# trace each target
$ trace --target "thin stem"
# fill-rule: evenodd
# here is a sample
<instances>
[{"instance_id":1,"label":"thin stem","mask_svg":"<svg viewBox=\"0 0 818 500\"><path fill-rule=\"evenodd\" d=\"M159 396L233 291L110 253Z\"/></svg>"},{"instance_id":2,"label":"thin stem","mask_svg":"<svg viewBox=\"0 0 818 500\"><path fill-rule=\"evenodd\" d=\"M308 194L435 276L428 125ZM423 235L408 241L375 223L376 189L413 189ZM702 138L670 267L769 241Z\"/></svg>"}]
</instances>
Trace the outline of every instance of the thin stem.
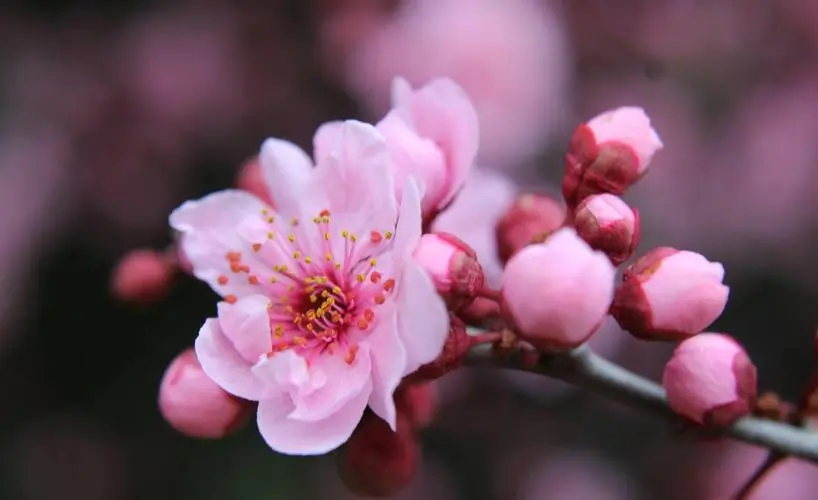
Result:
<instances>
[{"instance_id":1,"label":"thin stem","mask_svg":"<svg viewBox=\"0 0 818 500\"><path fill-rule=\"evenodd\" d=\"M751 477L747 480L743 486L732 498L732 500L748 500L771 471L787 457L777 452L771 451L765 460L756 470Z\"/></svg>"},{"instance_id":2,"label":"thin stem","mask_svg":"<svg viewBox=\"0 0 818 500\"><path fill-rule=\"evenodd\" d=\"M597 355L586 346L565 353L555 354L542 354L536 363L530 363L530 357L520 350L501 356L496 355L488 344L473 347L466 360L467 366L493 366L531 372L559 379L630 406L648 411L674 422L681 422L680 418L669 408L664 390L660 385L625 369ZM787 424L749 416L740 419L731 426L718 429L702 429L708 432L768 448L776 453L801 458L818 464L818 434Z\"/></svg>"}]
</instances>

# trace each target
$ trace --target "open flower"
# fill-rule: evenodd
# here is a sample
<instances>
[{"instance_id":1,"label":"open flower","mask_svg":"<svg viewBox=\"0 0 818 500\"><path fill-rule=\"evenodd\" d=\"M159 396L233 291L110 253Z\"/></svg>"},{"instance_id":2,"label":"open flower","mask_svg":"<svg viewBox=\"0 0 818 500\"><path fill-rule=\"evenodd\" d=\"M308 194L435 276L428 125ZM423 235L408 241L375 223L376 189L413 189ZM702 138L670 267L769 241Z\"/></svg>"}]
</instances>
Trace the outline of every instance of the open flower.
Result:
<instances>
[{"instance_id":1,"label":"open flower","mask_svg":"<svg viewBox=\"0 0 818 500\"><path fill-rule=\"evenodd\" d=\"M451 202L463 185L476 157L478 146L478 124L476 112L465 92L451 80L444 78L435 79L417 90L412 89L408 82L401 78L396 78L392 85L392 109L377 125L377 129L385 137L391 157L396 179L396 193L400 199L407 178L411 176L417 179L423 187L422 212L425 220L430 220ZM337 135L342 122L330 122L320 128L316 137L316 148L320 149Z\"/></svg>"},{"instance_id":2,"label":"open flower","mask_svg":"<svg viewBox=\"0 0 818 500\"><path fill-rule=\"evenodd\" d=\"M397 417L392 393L403 377L439 355L448 332L448 313L430 278L410 257L421 235L420 191L412 178L408 179L399 209L395 200L389 152L383 136L371 125L347 120L332 137L316 138L316 167L301 149L289 142L269 138L261 148L260 161L276 210L252 195L242 191L222 191L182 205L170 217L171 225L181 233L181 247L192 265L194 275L206 282L225 299L218 306L218 318L205 321L194 346L204 371L225 390L237 396L258 402L258 427L268 446L282 453L303 455L327 453L347 441L368 406L394 429Z\"/></svg>"}]
</instances>

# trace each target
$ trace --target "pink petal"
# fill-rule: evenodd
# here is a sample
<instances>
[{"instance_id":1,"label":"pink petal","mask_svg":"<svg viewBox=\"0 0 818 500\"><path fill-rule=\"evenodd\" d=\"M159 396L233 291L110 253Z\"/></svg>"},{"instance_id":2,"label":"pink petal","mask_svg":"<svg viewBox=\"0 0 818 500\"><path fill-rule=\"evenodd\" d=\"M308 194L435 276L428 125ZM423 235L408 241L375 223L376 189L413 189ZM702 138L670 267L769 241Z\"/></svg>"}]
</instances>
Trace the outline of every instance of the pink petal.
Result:
<instances>
[{"instance_id":1,"label":"pink petal","mask_svg":"<svg viewBox=\"0 0 818 500\"><path fill-rule=\"evenodd\" d=\"M233 346L222 330L217 319L209 318L203 325L195 342L195 349L197 357L205 373L226 391L236 396L250 400L258 400L263 391L263 384L251 371L252 365L245 360Z\"/></svg>"},{"instance_id":2,"label":"pink petal","mask_svg":"<svg viewBox=\"0 0 818 500\"><path fill-rule=\"evenodd\" d=\"M300 393L309 393L326 384L326 378L323 373L317 374L311 373L306 360L292 350L287 350L263 358L252 367L252 372L264 385L264 392L261 399L267 399L279 397L283 394Z\"/></svg>"},{"instance_id":3,"label":"pink petal","mask_svg":"<svg viewBox=\"0 0 818 500\"><path fill-rule=\"evenodd\" d=\"M232 343L234 347L244 358L248 363L256 363L261 355L269 353L272 347L272 334L268 310L270 301L267 297L259 295L244 296L235 303L219 302L218 307L219 323L225 335Z\"/></svg>"},{"instance_id":4,"label":"pink petal","mask_svg":"<svg viewBox=\"0 0 818 500\"><path fill-rule=\"evenodd\" d=\"M212 289L221 295L233 294L239 297L255 293L255 287L242 280L232 280L223 285L218 282L219 276L231 274L228 261L224 256L229 252L241 252L249 249L246 242L238 235L236 228L246 216L258 214L267 205L251 194L236 190L227 190L214 193L198 200L186 202L171 213L169 220L172 227L181 233L181 248L183 253L193 267L193 274L199 279L208 283ZM252 252L243 252L243 259L253 262Z\"/></svg>"},{"instance_id":5,"label":"pink petal","mask_svg":"<svg viewBox=\"0 0 818 500\"><path fill-rule=\"evenodd\" d=\"M449 181L449 191L440 203L444 205L453 199L465 180L477 154L479 134L479 128L477 114L469 98L460 86L446 78L438 78L416 91L408 100L409 112L414 127L418 134L435 142L445 154L449 163L448 175ZM405 99L399 83L397 87L393 86L393 94L400 100Z\"/></svg>"},{"instance_id":6,"label":"pink petal","mask_svg":"<svg viewBox=\"0 0 818 500\"><path fill-rule=\"evenodd\" d=\"M287 214L297 214L307 198L312 198L316 194L311 187L313 166L312 162L305 152L298 146L290 142L274 138L269 138L262 144L259 159L265 181L278 210Z\"/></svg>"},{"instance_id":7,"label":"pink petal","mask_svg":"<svg viewBox=\"0 0 818 500\"><path fill-rule=\"evenodd\" d=\"M328 208L333 212L369 214L372 227L385 230L390 229L395 220L396 206L394 191L394 178L388 149L384 137L371 125L349 119L343 123L330 154L316 169L328 203Z\"/></svg>"},{"instance_id":8,"label":"pink petal","mask_svg":"<svg viewBox=\"0 0 818 500\"><path fill-rule=\"evenodd\" d=\"M332 355L325 354L313 359L311 365L310 370L313 375L323 378L326 382L319 388L308 393L293 394L293 400L295 407L289 418L309 422L316 422L328 418L335 413L368 386L371 392L371 374L372 370L369 347L362 343L352 364L346 363L343 352Z\"/></svg>"},{"instance_id":9,"label":"pink petal","mask_svg":"<svg viewBox=\"0 0 818 500\"><path fill-rule=\"evenodd\" d=\"M299 420L288 416L295 408L291 400L286 397L262 400L259 404L257 418L259 430L266 443L276 452L292 455L317 455L327 453L339 447L348 440L364 413L371 391L371 384L367 383L357 394L331 415L324 419L316 421Z\"/></svg>"},{"instance_id":10,"label":"pink petal","mask_svg":"<svg viewBox=\"0 0 818 500\"><path fill-rule=\"evenodd\" d=\"M317 130L314 136L313 141L315 164L321 164L325 163L335 147L339 142L342 133L343 121L335 121L322 124Z\"/></svg>"},{"instance_id":11,"label":"pink petal","mask_svg":"<svg viewBox=\"0 0 818 500\"><path fill-rule=\"evenodd\" d=\"M393 108L403 108L409 105L409 103L413 94L413 90L411 84L403 77L398 76L393 79L390 90L391 92L391 103Z\"/></svg>"},{"instance_id":12,"label":"pink petal","mask_svg":"<svg viewBox=\"0 0 818 500\"><path fill-rule=\"evenodd\" d=\"M408 258L414 250L420 239L422 230L421 200L422 196L417 183L414 178L409 177L406 182L403 188L403 196L399 210L393 246L393 254L396 260L399 261L404 258Z\"/></svg>"},{"instance_id":13,"label":"pink petal","mask_svg":"<svg viewBox=\"0 0 818 500\"><path fill-rule=\"evenodd\" d=\"M388 314L384 315L377 327L372 331L367 339L372 357L372 377L373 387L369 402L370 409L377 415L389 424L392 429L396 430L396 409L393 395L403 376L409 373L406 369L406 353L400 336L398 332L397 318L393 309ZM378 313L379 318L383 313L382 307Z\"/></svg>"},{"instance_id":14,"label":"pink petal","mask_svg":"<svg viewBox=\"0 0 818 500\"><path fill-rule=\"evenodd\" d=\"M418 135L405 120L399 117L399 110L393 110L382 120L377 124L377 128L386 138L395 170L397 187L402 188L406 178L411 175L423 184L425 195L423 202L424 213L432 213L443 206L443 201L449 194L450 176L447 170L446 159L437 145L431 140Z\"/></svg>"},{"instance_id":15,"label":"pink petal","mask_svg":"<svg viewBox=\"0 0 818 500\"><path fill-rule=\"evenodd\" d=\"M407 363L405 374L413 372L422 365L431 362L441 353L449 331L449 317L443 300L438 294L430 278L414 261L407 261L401 277L399 295L397 301L399 334L406 350Z\"/></svg>"}]
</instances>

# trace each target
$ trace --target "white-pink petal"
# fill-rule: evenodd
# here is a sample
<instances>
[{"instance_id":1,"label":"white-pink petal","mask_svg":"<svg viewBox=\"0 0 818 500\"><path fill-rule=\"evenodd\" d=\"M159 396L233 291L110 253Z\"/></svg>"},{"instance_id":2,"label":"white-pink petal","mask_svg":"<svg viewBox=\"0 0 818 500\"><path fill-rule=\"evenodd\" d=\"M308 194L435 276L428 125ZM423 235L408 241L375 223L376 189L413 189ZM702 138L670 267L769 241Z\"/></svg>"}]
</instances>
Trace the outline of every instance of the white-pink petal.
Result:
<instances>
[{"instance_id":1,"label":"white-pink petal","mask_svg":"<svg viewBox=\"0 0 818 500\"><path fill-rule=\"evenodd\" d=\"M288 141L275 138L268 138L262 145L259 156L259 160L265 182L276 205L277 210L287 214L299 214L304 208L306 202L314 198L317 194L311 188L313 173L313 163L307 154L298 146ZM312 204L320 204L320 200L316 200Z\"/></svg>"},{"instance_id":2,"label":"white-pink petal","mask_svg":"<svg viewBox=\"0 0 818 500\"><path fill-rule=\"evenodd\" d=\"M195 349L197 357L205 373L226 391L236 396L250 400L258 400L263 393L263 383L251 372L252 365L245 360L233 346L222 330L217 319L211 318L205 321L195 342Z\"/></svg>"},{"instance_id":3,"label":"white-pink petal","mask_svg":"<svg viewBox=\"0 0 818 500\"><path fill-rule=\"evenodd\" d=\"M247 217L258 213L267 206L264 202L247 192L235 190L226 190L211 194L200 199L186 202L172 212L169 218L170 225L180 233L180 243L182 252L193 268L193 275L210 285L212 289L221 295L233 294L239 297L255 293L255 288L244 280L231 280L224 284L219 283L219 276L230 275L229 263L225 256L229 252L235 252L247 249L247 242L237 234L236 228ZM247 262L252 264L254 259L253 255L245 255Z\"/></svg>"},{"instance_id":4,"label":"white-pink petal","mask_svg":"<svg viewBox=\"0 0 818 500\"><path fill-rule=\"evenodd\" d=\"M405 264L399 285L397 301L398 321L398 331L406 352L406 374L411 373L421 366L436 359L441 353L449 331L449 316L443 299L439 296L431 279L421 267L413 261L409 260Z\"/></svg>"},{"instance_id":5,"label":"white-pink petal","mask_svg":"<svg viewBox=\"0 0 818 500\"><path fill-rule=\"evenodd\" d=\"M276 452L292 455L317 455L327 453L339 447L348 440L364 413L371 391L371 383L367 383L364 388L329 417L316 421L307 421L291 418L290 414L295 408L293 402L286 396L259 401L257 420L259 430L266 443Z\"/></svg>"},{"instance_id":6,"label":"white-pink petal","mask_svg":"<svg viewBox=\"0 0 818 500\"><path fill-rule=\"evenodd\" d=\"M369 346L372 360L372 380L373 386L369 401L369 407L377 415L389 424L392 429L396 430L396 410L394 400L394 392L406 373L406 352L398 332L397 317L393 308L390 311L378 311L379 322L366 341Z\"/></svg>"},{"instance_id":7,"label":"white-pink petal","mask_svg":"<svg viewBox=\"0 0 818 500\"><path fill-rule=\"evenodd\" d=\"M419 242L422 232L422 219L420 206L422 195L419 187L416 181L413 177L409 177L406 181L403 188L403 196L399 210L392 252L395 260L399 262L404 259L409 257Z\"/></svg>"},{"instance_id":8,"label":"white-pink petal","mask_svg":"<svg viewBox=\"0 0 818 500\"><path fill-rule=\"evenodd\" d=\"M255 364L261 356L269 352L272 347L272 332L270 323L268 306L271 299L261 295L251 295L240 298L236 303L220 302L217 307L219 323L225 335L232 343L234 347L248 363Z\"/></svg>"}]
</instances>

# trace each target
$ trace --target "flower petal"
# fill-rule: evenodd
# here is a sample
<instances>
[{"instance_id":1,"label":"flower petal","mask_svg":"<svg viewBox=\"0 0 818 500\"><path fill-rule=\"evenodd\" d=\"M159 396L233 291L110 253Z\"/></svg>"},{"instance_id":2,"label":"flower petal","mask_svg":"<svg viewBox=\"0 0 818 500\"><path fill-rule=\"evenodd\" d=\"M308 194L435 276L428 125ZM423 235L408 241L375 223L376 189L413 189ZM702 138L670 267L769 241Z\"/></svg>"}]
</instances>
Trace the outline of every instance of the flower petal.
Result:
<instances>
[{"instance_id":1,"label":"flower petal","mask_svg":"<svg viewBox=\"0 0 818 500\"><path fill-rule=\"evenodd\" d=\"M409 257L414 250L418 243L422 233L421 194L419 187L416 181L413 177L409 177L406 182L403 189L403 196L400 207L393 246L393 251L396 262Z\"/></svg>"},{"instance_id":2,"label":"flower petal","mask_svg":"<svg viewBox=\"0 0 818 500\"><path fill-rule=\"evenodd\" d=\"M299 214L304 204L306 199L316 195L311 188L313 165L307 154L298 146L288 141L269 137L262 145L259 158L264 178L276 207L280 212L290 215Z\"/></svg>"},{"instance_id":3,"label":"flower petal","mask_svg":"<svg viewBox=\"0 0 818 500\"><path fill-rule=\"evenodd\" d=\"M230 340L237 351L250 363L256 363L261 355L269 353L272 347L272 333L268 311L269 299L261 295L244 296L235 303L220 302L217 307L220 325L226 337Z\"/></svg>"},{"instance_id":4,"label":"flower petal","mask_svg":"<svg viewBox=\"0 0 818 500\"><path fill-rule=\"evenodd\" d=\"M371 390L371 383L367 383L362 390L331 415L324 419L316 421L304 421L289 417L294 408L293 402L287 396L260 401L258 409L257 420L259 430L266 443L276 452L292 455L317 455L327 453L339 447L348 440L363 415Z\"/></svg>"},{"instance_id":5,"label":"flower petal","mask_svg":"<svg viewBox=\"0 0 818 500\"><path fill-rule=\"evenodd\" d=\"M211 194L200 199L186 202L171 213L169 220L172 227L181 233L180 243L182 251L193 267L193 274L199 279L208 283L212 289L221 295L233 294L239 297L255 293L253 286L242 280L231 280L225 284L219 284L219 276L230 275L230 263L225 257L228 252L243 252L243 259L252 260L246 241L237 234L236 227L248 216L257 214L267 206L263 201L246 192L235 190L226 190Z\"/></svg>"},{"instance_id":6,"label":"flower petal","mask_svg":"<svg viewBox=\"0 0 818 500\"><path fill-rule=\"evenodd\" d=\"M391 229L397 211L394 192L394 178L388 148L382 135L371 125L349 119L342 124L334 145L326 159L319 164L317 170L331 212L370 214L370 223L376 228Z\"/></svg>"},{"instance_id":7,"label":"flower petal","mask_svg":"<svg viewBox=\"0 0 818 500\"><path fill-rule=\"evenodd\" d=\"M251 371L252 365L245 360L233 346L222 330L217 319L211 318L205 321L195 342L195 352L204 372L223 389L238 397L250 400L258 400L262 392L263 384Z\"/></svg>"},{"instance_id":8,"label":"flower petal","mask_svg":"<svg viewBox=\"0 0 818 500\"><path fill-rule=\"evenodd\" d=\"M253 374L264 383L264 393L262 399L277 398L283 394L289 394L301 392L308 393L323 385L326 381L326 377L311 374L306 360L292 350L287 350L262 358L252 368Z\"/></svg>"},{"instance_id":9,"label":"flower petal","mask_svg":"<svg viewBox=\"0 0 818 500\"><path fill-rule=\"evenodd\" d=\"M372 358L372 377L373 387L369 402L369 406L373 412L389 424L392 429L396 431L396 411L394 399L394 393L404 375L408 374L406 367L406 352L398 331L397 318L394 311L390 311L388 316L384 315L382 320L367 338ZM383 313L379 310L378 316L381 317Z\"/></svg>"},{"instance_id":10,"label":"flower petal","mask_svg":"<svg viewBox=\"0 0 818 500\"><path fill-rule=\"evenodd\" d=\"M315 163L320 164L324 163L330 155L335 147L339 142L342 131L343 121L333 121L322 124L317 130L313 139L313 143Z\"/></svg>"},{"instance_id":11,"label":"flower petal","mask_svg":"<svg viewBox=\"0 0 818 500\"><path fill-rule=\"evenodd\" d=\"M413 261L408 261L403 271L397 305L399 334L406 350L407 363L405 374L413 372L419 367L434 360L441 352L449 332L449 317L444 302L437 292L429 276Z\"/></svg>"},{"instance_id":12,"label":"flower petal","mask_svg":"<svg viewBox=\"0 0 818 500\"><path fill-rule=\"evenodd\" d=\"M289 417L299 420L316 422L329 417L366 387L371 385L371 376L372 372L369 347L362 343L352 363L346 363L344 351L333 355L323 354L317 359L312 359L312 365L310 369L314 376L320 377L326 381L321 387L308 393L292 394L295 408Z\"/></svg>"}]
</instances>

